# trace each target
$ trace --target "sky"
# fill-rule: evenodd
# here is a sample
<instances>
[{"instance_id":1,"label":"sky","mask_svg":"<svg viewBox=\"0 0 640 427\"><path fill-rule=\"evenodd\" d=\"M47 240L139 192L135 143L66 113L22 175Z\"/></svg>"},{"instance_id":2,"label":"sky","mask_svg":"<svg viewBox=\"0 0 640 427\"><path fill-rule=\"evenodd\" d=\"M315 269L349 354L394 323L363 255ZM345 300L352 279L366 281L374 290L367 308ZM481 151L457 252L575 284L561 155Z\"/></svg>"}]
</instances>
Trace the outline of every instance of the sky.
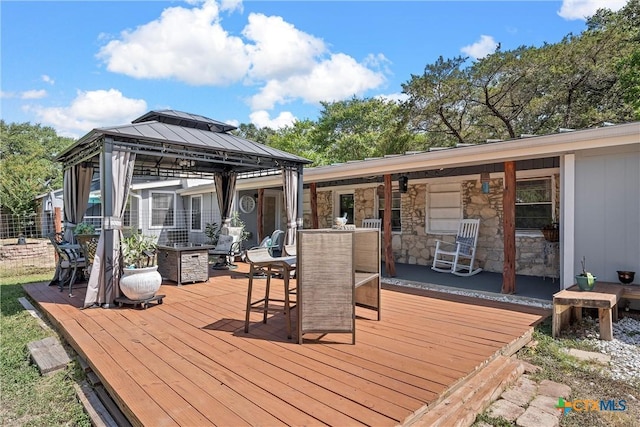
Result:
<instances>
[{"instance_id":1,"label":"sky","mask_svg":"<svg viewBox=\"0 0 640 427\"><path fill-rule=\"evenodd\" d=\"M402 86L441 56L446 59L464 55L471 62L493 52L499 43L502 50L560 42L568 33L578 34L585 29L585 19L602 6L618 11L627 0L447 1L302 1L239 0L205 1L23 1L1 0L0 5L0 118L7 123L29 123L53 127L59 135L78 138L95 128L126 124L151 110L171 109L198 114L237 126L242 123L277 129L305 119L317 120L322 109L321 102L378 97L395 100L403 99Z\"/></svg>"}]
</instances>

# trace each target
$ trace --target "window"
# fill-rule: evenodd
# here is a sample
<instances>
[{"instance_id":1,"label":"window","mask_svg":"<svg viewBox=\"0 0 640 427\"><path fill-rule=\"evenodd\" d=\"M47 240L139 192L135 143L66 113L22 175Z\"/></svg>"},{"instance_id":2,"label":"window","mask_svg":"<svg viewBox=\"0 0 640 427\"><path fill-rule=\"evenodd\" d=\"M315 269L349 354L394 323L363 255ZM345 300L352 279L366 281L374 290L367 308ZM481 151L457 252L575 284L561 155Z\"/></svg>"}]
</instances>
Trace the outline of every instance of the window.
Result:
<instances>
[{"instance_id":1,"label":"window","mask_svg":"<svg viewBox=\"0 0 640 427\"><path fill-rule=\"evenodd\" d=\"M462 205L461 188L460 183L443 183L439 184L432 184L428 185L427 217L426 229L430 232L435 233L453 233L457 232L459 222L462 217Z\"/></svg>"},{"instance_id":2,"label":"window","mask_svg":"<svg viewBox=\"0 0 640 427\"><path fill-rule=\"evenodd\" d=\"M191 210L190 215L191 221L190 226L191 230L196 231L202 231L202 196L191 196Z\"/></svg>"},{"instance_id":3,"label":"window","mask_svg":"<svg viewBox=\"0 0 640 427\"><path fill-rule=\"evenodd\" d=\"M347 224L354 224L354 197L353 193L345 193L341 194L338 194L338 208L339 210L336 216L343 217L346 212L347 218Z\"/></svg>"},{"instance_id":4,"label":"window","mask_svg":"<svg viewBox=\"0 0 640 427\"><path fill-rule=\"evenodd\" d=\"M536 179L518 180L516 183L516 204L515 208L516 224L516 229L539 229L553 222L552 215L552 187L550 178Z\"/></svg>"},{"instance_id":5,"label":"window","mask_svg":"<svg viewBox=\"0 0 640 427\"><path fill-rule=\"evenodd\" d=\"M399 232L401 231L401 195L399 191L392 191L391 210L391 230ZM385 200L384 196L378 196L378 218L382 219L382 230L384 227L384 214Z\"/></svg>"},{"instance_id":6,"label":"window","mask_svg":"<svg viewBox=\"0 0 640 427\"><path fill-rule=\"evenodd\" d=\"M151 227L175 227L175 194L171 193L163 193L151 192Z\"/></svg>"}]
</instances>

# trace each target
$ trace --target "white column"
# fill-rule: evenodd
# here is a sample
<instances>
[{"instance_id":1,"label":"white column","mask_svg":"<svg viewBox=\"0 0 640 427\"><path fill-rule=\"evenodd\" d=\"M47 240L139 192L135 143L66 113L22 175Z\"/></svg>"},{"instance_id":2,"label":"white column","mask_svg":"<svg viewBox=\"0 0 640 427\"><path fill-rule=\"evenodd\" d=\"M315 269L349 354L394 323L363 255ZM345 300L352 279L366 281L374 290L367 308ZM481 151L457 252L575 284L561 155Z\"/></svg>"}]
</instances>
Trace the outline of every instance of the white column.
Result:
<instances>
[{"instance_id":1,"label":"white column","mask_svg":"<svg viewBox=\"0 0 640 427\"><path fill-rule=\"evenodd\" d=\"M560 190L561 194L560 207L560 246L561 250L560 257L560 285L561 289L565 289L573 285L575 272L574 264L575 256L575 182L575 154L567 154L560 157Z\"/></svg>"}]
</instances>

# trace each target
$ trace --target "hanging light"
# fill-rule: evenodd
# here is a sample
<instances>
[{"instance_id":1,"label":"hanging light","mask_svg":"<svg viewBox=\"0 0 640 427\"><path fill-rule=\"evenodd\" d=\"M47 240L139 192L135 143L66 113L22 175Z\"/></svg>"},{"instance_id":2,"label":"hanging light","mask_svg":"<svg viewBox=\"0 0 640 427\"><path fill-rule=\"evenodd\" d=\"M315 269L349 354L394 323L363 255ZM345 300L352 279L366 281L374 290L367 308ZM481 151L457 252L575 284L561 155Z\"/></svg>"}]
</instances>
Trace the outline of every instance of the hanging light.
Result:
<instances>
[{"instance_id":1,"label":"hanging light","mask_svg":"<svg viewBox=\"0 0 640 427\"><path fill-rule=\"evenodd\" d=\"M482 191L485 195L486 194L490 193L490 173L488 172L482 172L480 178L481 183L482 187Z\"/></svg>"}]
</instances>

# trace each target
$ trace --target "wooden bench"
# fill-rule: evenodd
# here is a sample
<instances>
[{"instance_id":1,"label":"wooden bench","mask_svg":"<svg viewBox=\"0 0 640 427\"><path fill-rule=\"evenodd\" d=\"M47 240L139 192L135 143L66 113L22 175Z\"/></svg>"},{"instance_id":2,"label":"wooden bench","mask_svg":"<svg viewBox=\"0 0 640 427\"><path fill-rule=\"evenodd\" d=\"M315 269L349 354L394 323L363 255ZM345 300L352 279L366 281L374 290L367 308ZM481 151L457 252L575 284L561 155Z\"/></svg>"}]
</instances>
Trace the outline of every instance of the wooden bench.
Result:
<instances>
[{"instance_id":1,"label":"wooden bench","mask_svg":"<svg viewBox=\"0 0 640 427\"><path fill-rule=\"evenodd\" d=\"M572 313L575 320L582 320L582 308L598 308L600 327L600 338L604 340L613 340L612 321L618 318L618 302L622 299L640 299L640 286L634 285L625 285L603 282L598 282L592 291L580 291L576 285L554 294L553 299L552 337L557 337L562 329L570 323Z\"/></svg>"}]
</instances>

